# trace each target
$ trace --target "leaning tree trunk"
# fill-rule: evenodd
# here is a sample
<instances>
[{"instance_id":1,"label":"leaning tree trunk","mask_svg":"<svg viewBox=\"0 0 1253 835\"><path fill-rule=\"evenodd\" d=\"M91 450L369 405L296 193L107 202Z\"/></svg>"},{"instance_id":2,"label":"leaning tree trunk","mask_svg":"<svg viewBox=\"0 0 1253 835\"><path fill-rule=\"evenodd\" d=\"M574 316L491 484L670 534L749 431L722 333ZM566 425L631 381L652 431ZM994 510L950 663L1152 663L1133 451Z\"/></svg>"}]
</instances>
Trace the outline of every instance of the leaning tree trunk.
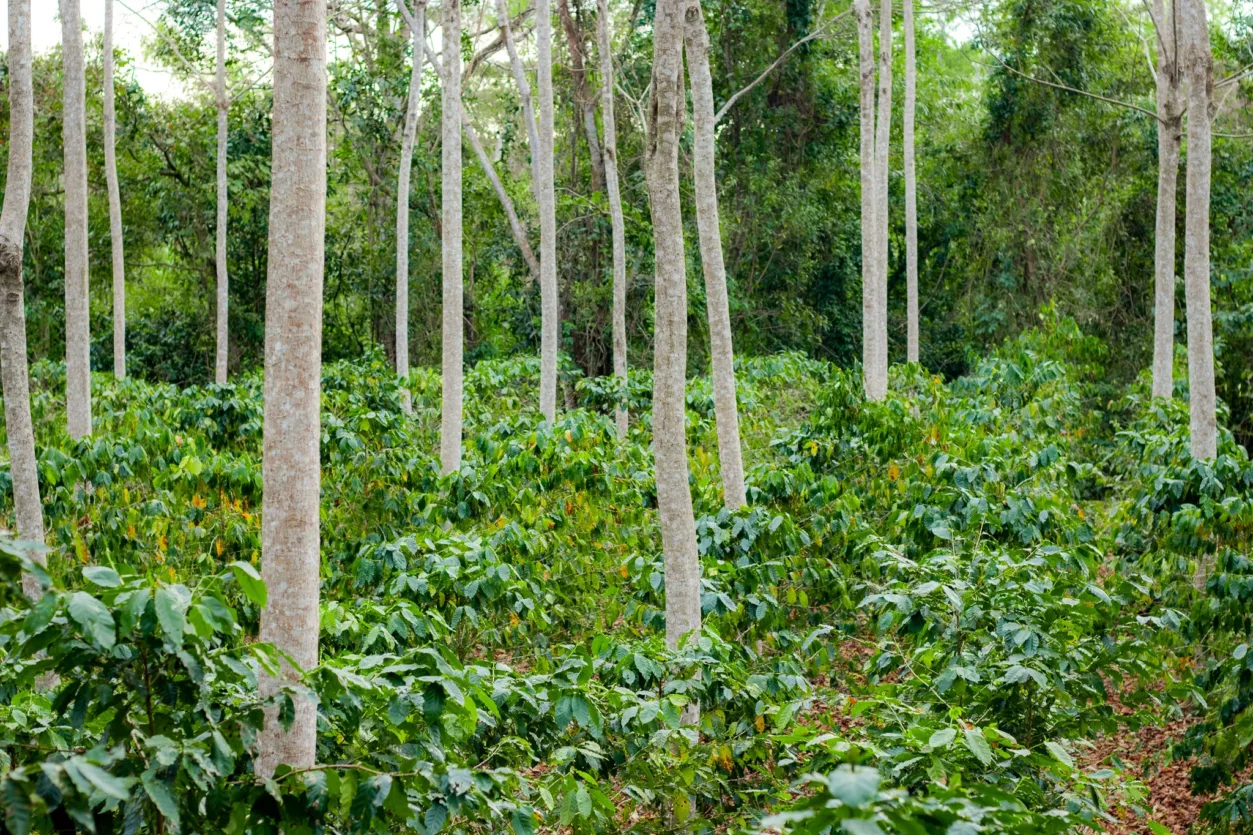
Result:
<instances>
[{"instance_id":1,"label":"leaning tree trunk","mask_svg":"<svg viewBox=\"0 0 1253 835\"><path fill-rule=\"evenodd\" d=\"M694 121L693 159L696 209L702 265L704 269L715 401L715 414L725 506L733 511L747 505L739 429L734 360L725 269L720 232L715 165L715 113L709 57L709 39L699 0L689 0L685 17L685 44L691 87Z\"/></svg>"},{"instance_id":2,"label":"leaning tree trunk","mask_svg":"<svg viewBox=\"0 0 1253 835\"><path fill-rule=\"evenodd\" d=\"M462 193L461 94L462 66L460 50L455 46L461 43L461 0L447 0L443 10L443 38L444 48L442 99L442 379L441 464L445 473L459 470L461 463L463 376L463 347L464 327L462 269Z\"/></svg>"},{"instance_id":3,"label":"leaning tree trunk","mask_svg":"<svg viewBox=\"0 0 1253 835\"><path fill-rule=\"evenodd\" d=\"M667 645L676 649L687 636L699 633L701 623L699 562L685 438L685 381L687 342L687 301L685 259L678 165L678 148L685 104L682 60L684 20L688 0L658 0L654 28L654 58L646 161L655 246L655 301L653 439L658 504L665 566Z\"/></svg>"},{"instance_id":4,"label":"leaning tree trunk","mask_svg":"<svg viewBox=\"0 0 1253 835\"><path fill-rule=\"evenodd\" d=\"M326 187L326 0L274 0L273 151L267 291L264 396L262 572L270 598L262 612L260 638L286 652L304 670L318 661L320 537L319 530L320 368ZM296 713L288 731L278 722L277 708L269 707L260 740L256 775L268 778L279 763L309 768L316 754L316 704L300 692L293 696ZM274 696L284 681L263 675L260 693ZM299 677L289 668L286 678Z\"/></svg>"},{"instance_id":5,"label":"leaning tree trunk","mask_svg":"<svg viewBox=\"0 0 1253 835\"><path fill-rule=\"evenodd\" d=\"M613 274L612 331L613 335L613 367L621 399L615 411L617 434L620 439L626 439L629 421L626 397L627 386L626 279L624 223L617 167L616 126L614 111L614 74L611 49L611 24L608 0L598 0L598 44L602 78L601 87L606 192L608 197L611 223Z\"/></svg>"},{"instance_id":6,"label":"leaning tree trunk","mask_svg":"<svg viewBox=\"0 0 1253 835\"><path fill-rule=\"evenodd\" d=\"M419 0L416 5L414 19L411 23L413 51L412 66L398 178L396 217L396 290L395 319L395 355L396 371L401 380L402 407L407 415L411 410L411 397L407 384L409 372L409 207L412 160L419 117L422 69L425 52L425 0ZM403 5L406 0L397 0L408 15Z\"/></svg>"},{"instance_id":7,"label":"leaning tree trunk","mask_svg":"<svg viewBox=\"0 0 1253 835\"><path fill-rule=\"evenodd\" d=\"M499 201L504 212L513 237L528 267L530 281L538 280L540 275L540 265L532 250L527 234L517 213L512 199L505 188L496 171L495 167L479 139L467 113L462 111L462 122L464 134L481 165Z\"/></svg>"},{"instance_id":8,"label":"leaning tree trunk","mask_svg":"<svg viewBox=\"0 0 1253 835\"><path fill-rule=\"evenodd\" d=\"M538 164L539 184L541 295L541 361L540 406L544 418L551 423L555 420L557 387L557 363L560 328L556 256L556 231L554 168L554 120L551 45L552 39L550 1L537 0L537 81L539 100L539 160Z\"/></svg>"},{"instance_id":9,"label":"leaning tree trunk","mask_svg":"<svg viewBox=\"0 0 1253 835\"><path fill-rule=\"evenodd\" d=\"M891 48L892 34L892 0L880 0L880 21L879 68L875 159L876 241L876 272L872 290L875 295L875 315L871 324L873 341L872 368L868 376L871 383L866 395L875 401L886 397L888 365L887 298L889 211L888 196L892 86Z\"/></svg>"},{"instance_id":10,"label":"leaning tree trunk","mask_svg":"<svg viewBox=\"0 0 1253 835\"><path fill-rule=\"evenodd\" d=\"M1191 455L1198 459L1215 459L1217 444L1216 407L1209 263L1212 88L1213 84L1212 60L1204 0L1182 0L1182 29L1187 40L1186 61L1188 125L1188 146L1186 176L1185 259L1184 265L1189 369Z\"/></svg>"},{"instance_id":11,"label":"leaning tree trunk","mask_svg":"<svg viewBox=\"0 0 1253 835\"><path fill-rule=\"evenodd\" d=\"M905 79L903 125L903 140L906 226L907 318L907 361L914 364L919 361L918 259L915 154L916 66L914 21L912 0L903 0L903 28L905 59Z\"/></svg>"},{"instance_id":12,"label":"leaning tree trunk","mask_svg":"<svg viewBox=\"0 0 1253 835\"><path fill-rule=\"evenodd\" d=\"M229 348L229 283L227 265L228 195L227 165L229 101L226 88L225 0L217 0L217 47L215 93L217 120L216 183L217 187L216 250L216 327L215 380L219 385L227 383Z\"/></svg>"},{"instance_id":13,"label":"leaning tree trunk","mask_svg":"<svg viewBox=\"0 0 1253 835\"><path fill-rule=\"evenodd\" d=\"M88 277L87 174L85 123L85 73L79 0L60 0L64 72L63 131L65 209L65 272L66 384L67 428L72 439L81 438L91 433L90 347Z\"/></svg>"},{"instance_id":14,"label":"leaning tree trunk","mask_svg":"<svg viewBox=\"0 0 1253 835\"><path fill-rule=\"evenodd\" d=\"M496 0L497 6L498 24L503 30L507 52L509 57L511 70L518 88L523 118L527 129L528 145L532 178L532 190L537 206L542 205L543 199L541 195L541 178L539 164L541 145L533 106L530 86L513 37L506 4L506 0Z\"/></svg>"},{"instance_id":15,"label":"leaning tree trunk","mask_svg":"<svg viewBox=\"0 0 1253 835\"><path fill-rule=\"evenodd\" d=\"M878 296L875 290L878 271L877 216L878 212L875 139L875 71L873 49L873 21L868 0L856 0L854 7L857 20L859 41L860 153L863 333L863 381L867 397L873 397L876 390L875 365L878 312Z\"/></svg>"},{"instance_id":16,"label":"leaning tree trunk","mask_svg":"<svg viewBox=\"0 0 1253 835\"><path fill-rule=\"evenodd\" d=\"M6 186L0 220L0 368L17 533L20 540L43 544L45 537L30 403L22 267L24 238L32 178L33 115L32 47L30 0L8 0L9 47L7 60L10 135ZM23 576L23 591L34 599L42 593L34 577ZM42 565L47 561L43 551L32 551L31 558Z\"/></svg>"},{"instance_id":17,"label":"leaning tree trunk","mask_svg":"<svg viewBox=\"0 0 1253 835\"><path fill-rule=\"evenodd\" d=\"M1175 22L1179 16L1172 13L1170 24L1166 19L1166 4L1161 0L1155 0L1153 7L1158 36L1158 63L1156 77L1159 159L1155 239L1155 313L1152 397L1173 397L1173 355L1175 296L1176 218L1177 183L1182 134L1181 83Z\"/></svg>"},{"instance_id":18,"label":"leaning tree trunk","mask_svg":"<svg viewBox=\"0 0 1253 835\"><path fill-rule=\"evenodd\" d=\"M124 246L121 215L120 193L117 174L115 140L116 128L115 105L113 37L114 1L106 0L103 53L103 133L105 164L109 209L112 269L113 309L113 355L115 377L122 378L126 376L125 332L126 328Z\"/></svg>"}]
</instances>

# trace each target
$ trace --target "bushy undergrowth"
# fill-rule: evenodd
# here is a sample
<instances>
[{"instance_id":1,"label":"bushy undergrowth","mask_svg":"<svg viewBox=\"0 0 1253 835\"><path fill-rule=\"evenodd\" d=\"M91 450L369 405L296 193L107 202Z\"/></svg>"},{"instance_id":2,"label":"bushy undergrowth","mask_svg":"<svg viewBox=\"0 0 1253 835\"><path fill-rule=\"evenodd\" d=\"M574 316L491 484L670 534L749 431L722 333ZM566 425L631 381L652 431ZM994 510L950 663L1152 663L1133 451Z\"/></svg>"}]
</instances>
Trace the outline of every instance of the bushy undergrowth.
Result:
<instances>
[{"instance_id":1,"label":"bushy undergrowth","mask_svg":"<svg viewBox=\"0 0 1253 835\"><path fill-rule=\"evenodd\" d=\"M710 384L698 378L688 388L689 439L703 577L704 632L697 646L676 654L664 648L664 577L651 466L648 374L634 371L624 394L606 380L566 380L578 406L546 425L534 409L535 361L483 361L467 373L465 467L442 477L436 460L439 376L421 369L409 378L415 413L402 414L399 384L379 356L326 366L323 377L321 662L303 680L319 696L318 767L252 779L253 747L264 709L255 682L280 656L255 638L267 592L260 580L261 388L258 378L192 389L96 377L96 435L74 443L63 433L60 368L35 366L33 398L50 547L42 600L20 595L19 572L33 569L23 548L0 541L0 798L8 831L183 832L609 832L786 830L793 833L1052 832L1101 824L1113 803L1141 804L1139 776L1088 756L1089 739L1191 711L1201 715L1177 753L1196 754L1198 787L1224 786L1244 765L1253 733L1249 537L1253 467L1227 434L1212 465L1188 459L1186 405L1148 403L1138 387L1111 396L1103 382L1104 346L1051 317L947 385L914 367L895 368L887 401L865 403L858 373L790 354L738 363L750 507L734 514L722 509ZM1246 788L1214 806L1212 816L1238 829L1248 806ZM618 443L610 411L621 396L633 409L631 436ZM701 704L699 728L679 722L691 702Z\"/></svg>"}]
</instances>

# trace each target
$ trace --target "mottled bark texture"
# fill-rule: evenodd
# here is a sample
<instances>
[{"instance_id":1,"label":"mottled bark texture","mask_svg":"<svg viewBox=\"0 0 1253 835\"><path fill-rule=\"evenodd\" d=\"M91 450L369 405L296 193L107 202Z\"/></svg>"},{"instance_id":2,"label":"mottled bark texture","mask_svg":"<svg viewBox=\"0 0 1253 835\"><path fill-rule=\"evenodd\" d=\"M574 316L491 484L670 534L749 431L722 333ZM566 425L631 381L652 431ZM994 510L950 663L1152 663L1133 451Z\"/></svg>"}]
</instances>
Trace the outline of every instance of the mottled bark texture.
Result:
<instances>
[{"instance_id":1,"label":"mottled bark texture","mask_svg":"<svg viewBox=\"0 0 1253 835\"><path fill-rule=\"evenodd\" d=\"M1211 124L1213 104L1213 66L1204 0L1180 0L1181 30L1186 41L1185 74L1187 79L1188 147L1186 173L1185 257L1184 265L1189 371L1191 454L1196 459L1212 459L1216 456L1217 436L1212 320L1210 297L1210 234Z\"/></svg>"},{"instance_id":2,"label":"mottled bark texture","mask_svg":"<svg viewBox=\"0 0 1253 835\"><path fill-rule=\"evenodd\" d=\"M114 374L119 378L126 377L126 355L125 342L126 324L125 301L125 266L120 196L117 173L115 140L116 130L113 39L114 0L106 0L103 53L103 137L110 226L113 301L112 305Z\"/></svg>"},{"instance_id":3,"label":"mottled bark texture","mask_svg":"<svg viewBox=\"0 0 1253 835\"><path fill-rule=\"evenodd\" d=\"M557 365L560 331L556 254L556 232L554 169L554 119L551 46L552 37L550 0L536 0L537 24L537 81L539 100L539 117L538 138L539 146L538 176L539 184L541 295L541 361L540 406L545 419L551 423L555 420L557 389Z\"/></svg>"},{"instance_id":4,"label":"mottled bark texture","mask_svg":"<svg viewBox=\"0 0 1253 835\"><path fill-rule=\"evenodd\" d=\"M856 0L854 9L857 20L859 45L860 154L863 332L863 380L867 397L873 397L876 390L876 350L878 311L878 296L876 291L878 271L877 218L878 212L875 137L875 72L873 48L873 20L868 0Z\"/></svg>"},{"instance_id":5,"label":"mottled bark texture","mask_svg":"<svg viewBox=\"0 0 1253 835\"><path fill-rule=\"evenodd\" d=\"M913 9L913 0L903 0L903 30L905 57L905 76L903 126L903 154L905 189L907 300L907 361L913 363L919 362L918 256L915 151L916 67L916 52Z\"/></svg>"},{"instance_id":6,"label":"mottled bark texture","mask_svg":"<svg viewBox=\"0 0 1253 835\"><path fill-rule=\"evenodd\" d=\"M404 0L396 0L411 28L413 56L398 178L396 217L395 361L397 375L402 379L402 407L407 414L411 409L411 397L406 383L409 373L409 237L410 191L412 160L420 111L421 79L425 47L425 0L417 1L413 16L409 14Z\"/></svg>"},{"instance_id":7,"label":"mottled bark texture","mask_svg":"<svg viewBox=\"0 0 1253 835\"><path fill-rule=\"evenodd\" d=\"M888 364L887 296L889 207L888 195L892 86L891 44L892 40L892 0L881 0L879 24L879 58L878 99L876 111L875 170L875 219L876 271L872 288L874 294L873 317L870 324L871 346L870 363L867 369L867 397L878 401L886 396Z\"/></svg>"},{"instance_id":8,"label":"mottled bark texture","mask_svg":"<svg viewBox=\"0 0 1253 835\"><path fill-rule=\"evenodd\" d=\"M87 176L85 121L85 78L81 15L79 0L60 0L64 73L63 130L65 213L65 308L67 381L66 386L67 428L72 439L81 438L91 433L90 338L88 279Z\"/></svg>"},{"instance_id":9,"label":"mottled bark texture","mask_svg":"<svg viewBox=\"0 0 1253 835\"><path fill-rule=\"evenodd\" d=\"M654 29L654 53L646 162L654 236L655 264L655 298L653 439L659 516L661 522L665 572L667 643L677 648L686 636L697 634L701 625L699 561L685 439L685 381L687 346L687 303L685 259L678 165L678 147L685 105L683 83L683 33L688 0L658 0Z\"/></svg>"},{"instance_id":10,"label":"mottled bark texture","mask_svg":"<svg viewBox=\"0 0 1253 835\"><path fill-rule=\"evenodd\" d=\"M1158 36L1158 55L1156 77L1159 158L1155 236L1155 281L1154 346L1151 396L1169 398L1173 397L1173 354L1175 302L1176 230L1177 184L1182 135L1181 73L1175 24L1178 18L1172 1L1169 17L1164 0L1154 0L1153 17Z\"/></svg>"},{"instance_id":11,"label":"mottled bark texture","mask_svg":"<svg viewBox=\"0 0 1253 835\"><path fill-rule=\"evenodd\" d=\"M709 57L709 39L699 0L688 0L685 16L685 46L693 107L694 137L693 156L695 199L700 250L705 282L715 403L715 415L724 503L729 510L737 510L747 504L739 428L734 360L727 285L720 230L715 163L715 113Z\"/></svg>"},{"instance_id":12,"label":"mottled bark texture","mask_svg":"<svg viewBox=\"0 0 1253 835\"><path fill-rule=\"evenodd\" d=\"M263 447L262 571L270 599L261 614L260 638L287 652L299 667L309 669L318 661L320 539L319 528L320 460L320 387L326 184L326 0L274 0L274 57L273 152L266 310ZM295 719L284 731L273 708L267 711L265 728L259 737L258 777L268 777L279 762L306 768L314 763L316 744L316 708L312 699L295 694ZM260 688L263 696L275 695L283 681L263 675Z\"/></svg>"},{"instance_id":13,"label":"mottled bark texture","mask_svg":"<svg viewBox=\"0 0 1253 835\"><path fill-rule=\"evenodd\" d=\"M30 0L8 0L9 49L7 59L9 114L9 148L6 185L0 217L0 371L18 539L43 544L45 536L36 460L30 402L22 268L24 232L26 226L32 175L33 103L31 11ZM42 592L33 576L23 576L23 591L33 599ZM46 556L40 551L30 553L33 560L44 565Z\"/></svg>"},{"instance_id":14,"label":"mottled bark texture","mask_svg":"<svg viewBox=\"0 0 1253 835\"><path fill-rule=\"evenodd\" d=\"M227 94L225 61L226 53L225 13L226 0L217 0L217 43L215 97L217 119L216 180L217 191L216 222L216 321L215 382L225 384L228 378L229 338L229 286L227 262L228 202L227 153L229 101Z\"/></svg>"},{"instance_id":15,"label":"mottled bark texture","mask_svg":"<svg viewBox=\"0 0 1253 835\"><path fill-rule=\"evenodd\" d=\"M592 191L603 191L605 180L603 158L600 146L595 115L595 94L589 81L585 55L586 46L582 28L571 12L568 0L558 0L558 11L567 40L571 64L570 69L575 98L581 114L583 131L588 144Z\"/></svg>"},{"instance_id":16,"label":"mottled bark texture","mask_svg":"<svg viewBox=\"0 0 1253 835\"><path fill-rule=\"evenodd\" d=\"M463 387L463 350L464 330L462 256L462 152L461 98L462 64L460 50L456 47L461 41L461 0L445 0L442 17L444 52L442 79L442 383L441 462L444 473L459 471L461 462Z\"/></svg>"},{"instance_id":17,"label":"mottled bark texture","mask_svg":"<svg viewBox=\"0 0 1253 835\"><path fill-rule=\"evenodd\" d=\"M606 190L610 208L613 276L612 329L614 374L624 398L627 384L627 361L626 304L627 290L624 223L617 165L616 123L614 109L614 73L612 59L612 39L611 20L608 0L598 0L598 41L601 75L602 122L604 133L604 159ZM618 437L625 440L629 426L628 410L624 399L614 412Z\"/></svg>"}]
</instances>

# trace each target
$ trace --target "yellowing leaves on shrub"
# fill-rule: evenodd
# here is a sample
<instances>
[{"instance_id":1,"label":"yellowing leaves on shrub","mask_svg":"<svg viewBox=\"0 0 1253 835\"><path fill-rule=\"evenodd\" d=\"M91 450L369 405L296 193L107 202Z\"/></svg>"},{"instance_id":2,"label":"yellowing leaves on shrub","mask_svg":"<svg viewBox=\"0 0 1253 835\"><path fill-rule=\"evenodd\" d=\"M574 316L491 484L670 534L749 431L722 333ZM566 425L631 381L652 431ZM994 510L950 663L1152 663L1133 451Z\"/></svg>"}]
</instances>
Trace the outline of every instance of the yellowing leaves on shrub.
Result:
<instances>
[{"instance_id":1,"label":"yellowing leaves on shrub","mask_svg":"<svg viewBox=\"0 0 1253 835\"><path fill-rule=\"evenodd\" d=\"M192 506L198 509L204 509L207 505L206 500L198 494L195 494L192 499Z\"/></svg>"},{"instance_id":2,"label":"yellowing leaves on shrub","mask_svg":"<svg viewBox=\"0 0 1253 835\"><path fill-rule=\"evenodd\" d=\"M900 476L900 467L895 463L889 464L888 473L888 479L895 482Z\"/></svg>"}]
</instances>

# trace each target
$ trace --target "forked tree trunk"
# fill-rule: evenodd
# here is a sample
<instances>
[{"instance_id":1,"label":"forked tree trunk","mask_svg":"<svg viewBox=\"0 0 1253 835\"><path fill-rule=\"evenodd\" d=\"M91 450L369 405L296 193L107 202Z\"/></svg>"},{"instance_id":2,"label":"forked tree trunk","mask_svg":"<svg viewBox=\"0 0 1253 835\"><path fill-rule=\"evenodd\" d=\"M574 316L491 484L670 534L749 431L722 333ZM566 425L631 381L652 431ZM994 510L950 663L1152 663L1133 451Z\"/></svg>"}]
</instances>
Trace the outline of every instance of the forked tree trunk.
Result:
<instances>
[{"instance_id":1,"label":"forked tree trunk","mask_svg":"<svg viewBox=\"0 0 1253 835\"><path fill-rule=\"evenodd\" d=\"M907 298L907 361L916 364L919 360L918 258L915 151L916 70L916 51L912 0L903 0L903 30L905 57L905 79L903 125L903 144L905 191Z\"/></svg>"},{"instance_id":2,"label":"forked tree trunk","mask_svg":"<svg viewBox=\"0 0 1253 835\"><path fill-rule=\"evenodd\" d=\"M85 76L81 18L79 0L60 0L64 72L63 131L65 209L65 309L67 381L66 385L67 429L72 439L81 438L91 433L90 343L89 324L87 197L87 171L85 125Z\"/></svg>"},{"instance_id":3,"label":"forked tree trunk","mask_svg":"<svg viewBox=\"0 0 1253 835\"><path fill-rule=\"evenodd\" d=\"M503 30L512 73L518 89L523 118L527 131L529 155L532 178L532 191L538 207L542 202L540 180L539 158L541 148L537 124L532 101L531 89L514 40L510 24L506 0L496 0L498 24Z\"/></svg>"},{"instance_id":4,"label":"forked tree trunk","mask_svg":"<svg viewBox=\"0 0 1253 835\"><path fill-rule=\"evenodd\" d=\"M269 600L261 615L260 639L286 651L301 668L313 667L318 659L320 539L319 530L320 369L326 186L326 0L274 0L273 147L264 388L262 569ZM268 777L280 762L306 768L314 763L316 747L316 708L312 699L296 694L294 719L289 730L283 730L274 707L267 711L265 728L259 737L258 777ZM275 695L283 681L262 675L261 695Z\"/></svg>"},{"instance_id":5,"label":"forked tree trunk","mask_svg":"<svg viewBox=\"0 0 1253 835\"><path fill-rule=\"evenodd\" d=\"M215 92L217 120L216 183L217 187L216 250L216 327L215 382L225 384L228 379L229 337L229 284L227 264L228 202L227 152L229 101L226 88L225 0L217 0L217 46Z\"/></svg>"},{"instance_id":6,"label":"forked tree trunk","mask_svg":"<svg viewBox=\"0 0 1253 835\"><path fill-rule=\"evenodd\" d=\"M554 169L554 120L551 47L552 39L550 0L536 0L537 24L537 81L539 100L539 135L538 188L541 234L540 256L541 278L541 359L540 405L544 418L551 423L555 420L557 389L557 364L560 330L556 256L556 231Z\"/></svg>"},{"instance_id":7,"label":"forked tree trunk","mask_svg":"<svg viewBox=\"0 0 1253 835\"><path fill-rule=\"evenodd\" d=\"M715 412L721 474L726 508L734 511L747 504L739 429L733 349L725 266L722 251L715 165L715 113L709 57L709 39L699 0L689 0L685 15L685 44L694 115L694 137L693 158L696 211L702 264L704 272L715 400Z\"/></svg>"},{"instance_id":8,"label":"forked tree trunk","mask_svg":"<svg viewBox=\"0 0 1253 835\"><path fill-rule=\"evenodd\" d=\"M887 297L889 212L888 197L892 86L891 46L892 36L892 0L880 0L880 20L879 69L875 158L876 234L876 271L873 289L875 295L874 316L872 323L873 368L868 377L871 384L866 395L875 401L886 397L888 365Z\"/></svg>"},{"instance_id":9,"label":"forked tree trunk","mask_svg":"<svg viewBox=\"0 0 1253 835\"><path fill-rule=\"evenodd\" d=\"M627 291L624 222L617 167L616 126L614 110L614 75L611 47L612 43L610 14L608 0L598 0L598 41L602 80L601 87L606 192L608 197L611 223L613 274L612 332L613 336L613 368L621 396L625 398L627 382L627 341L625 312ZM620 439L626 439L629 426L629 414L624 398L615 410L617 434Z\"/></svg>"},{"instance_id":10,"label":"forked tree trunk","mask_svg":"<svg viewBox=\"0 0 1253 835\"><path fill-rule=\"evenodd\" d=\"M461 0L446 0L443 10L443 34L444 54L442 78L442 384L441 463L444 473L458 471L461 465L464 329L462 259L462 192L461 95L462 65L459 45L461 41Z\"/></svg>"},{"instance_id":11,"label":"forked tree trunk","mask_svg":"<svg viewBox=\"0 0 1253 835\"><path fill-rule=\"evenodd\" d=\"M667 644L676 649L685 638L699 633L701 622L699 561L685 439L685 383L687 340L686 272L678 167L678 147L685 105L682 56L685 13L689 0L658 0L654 26L654 52L646 161L655 246L655 299L653 440L658 506L664 550Z\"/></svg>"},{"instance_id":12,"label":"forked tree trunk","mask_svg":"<svg viewBox=\"0 0 1253 835\"><path fill-rule=\"evenodd\" d=\"M1215 458L1217 443L1216 408L1209 263L1212 88L1213 68L1204 0L1181 0L1182 30L1186 39L1186 60L1188 127L1188 146L1186 176L1185 261L1184 268L1186 299L1189 370L1191 453L1194 458L1207 460Z\"/></svg>"},{"instance_id":13,"label":"forked tree trunk","mask_svg":"<svg viewBox=\"0 0 1253 835\"><path fill-rule=\"evenodd\" d=\"M113 356L115 376L123 379L126 375L125 333L126 329L124 245L122 228L120 194L117 172L115 146L116 123L115 110L113 36L114 0L106 0L103 53L103 137L109 209L112 268L113 310Z\"/></svg>"},{"instance_id":14,"label":"forked tree trunk","mask_svg":"<svg viewBox=\"0 0 1253 835\"><path fill-rule=\"evenodd\" d=\"M33 107L31 0L8 0L9 47L7 61L10 135L6 185L0 219L0 370L18 539L44 544L44 528L30 403L22 267L24 238L32 179ZM41 590L33 576L23 576L23 589L29 598L39 597ZM34 561L44 564L47 560L41 550L30 553Z\"/></svg>"},{"instance_id":15,"label":"forked tree trunk","mask_svg":"<svg viewBox=\"0 0 1253 835\"><path fill-rule=\"evenodd\" d=\"M1175 299L1176 218L1177 183L1182 131L1180 67L1176 34L1177 15L1172 12L1168 21L1164 0L1155 0L1153 17L1158 36L1158 62L1156 75L1157 125L1159 153L1155 241L1155 311L1152 397L1173 397L1173 354Z\"/></svg>"},{"instance_id":16,"label":"forked tree trunk","mask_svg":"<svg viewBox=\"0 0 1253 835\"><path fill-rule=\"evenodd\" d=\"M863 332L863 381L867 397L873 397L875 386L877 323L879 317L876 287L878 271L877 216L878 212L875 137L875 71L873 49L873 20L868 0L855 0L854 9L857 20L859 45L860 157L862 272Z\"/></svg>"},{"instance_id":17,"label":"forked tree trunk","mask_svg":"<svg viewBox=\"0 0 1253 835\"><path fill-rule=\"evenodd\" d=\"M409 370L409 207L412 160L419 117L422 67L425 54L425 0L418 0L411 23L413 56L407 107L398 177L396 215L396 265L395 354L396 371L402 382L402 407L407 415L411 410L411 397L407 385ZM408 20L409 16L403 0L397 0Z\"/></svg>"}]
</instances>

